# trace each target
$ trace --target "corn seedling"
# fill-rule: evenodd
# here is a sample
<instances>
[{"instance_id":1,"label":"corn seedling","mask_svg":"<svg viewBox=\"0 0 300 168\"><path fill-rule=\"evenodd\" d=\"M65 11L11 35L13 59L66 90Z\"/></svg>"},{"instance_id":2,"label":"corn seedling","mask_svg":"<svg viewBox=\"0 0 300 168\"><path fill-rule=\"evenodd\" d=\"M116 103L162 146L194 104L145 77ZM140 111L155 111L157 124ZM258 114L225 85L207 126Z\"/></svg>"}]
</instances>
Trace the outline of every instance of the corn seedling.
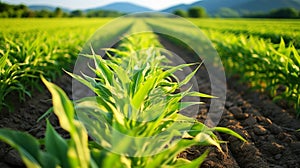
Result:
<instances>
[{"instance_id":1,"label":"corn seedling","mask_svg":"<svg viewBox=\"0 0 300 168\"><path fill-rule=\"evenodd\" d=\"M179 153L193 145L213 145L221 150L219 141L213 131L223 132L235 136L244 141L241 136L229 129L220 127L210 128L192 118L184 116L179 113L182 109L200 102L179 102L185 96L212 97L208 95L187 90L178 93L174 92L188 82L195 73L197 69L183 81L179 81L173 73L192 64L185 64L174 67L163 64L168 61L157 48L159 44L154 34L138 34L123 40L119 49L111 49L114 53L106 60L95 54L90 56L94 61L95 65L92 69L97 76L93 78L83 74L69 74L95 92L96 96L83 98L72 103L61 89L42 78L43 81L52 94L53 110L59 119L60 126L70 133L70 139L63 139L48 122L44 141L40 141L25 133L0 128L0 139L6 142L18 150L25 164L29 167L147 167L196 167L203 162L209 151L204 152L202 156L192 161L176 157ZM95 141L88 142L88 131ZM153 137L150 141L139 139ZM42 150L41 145L46 145Z\"/></svg>"}]
</instances>

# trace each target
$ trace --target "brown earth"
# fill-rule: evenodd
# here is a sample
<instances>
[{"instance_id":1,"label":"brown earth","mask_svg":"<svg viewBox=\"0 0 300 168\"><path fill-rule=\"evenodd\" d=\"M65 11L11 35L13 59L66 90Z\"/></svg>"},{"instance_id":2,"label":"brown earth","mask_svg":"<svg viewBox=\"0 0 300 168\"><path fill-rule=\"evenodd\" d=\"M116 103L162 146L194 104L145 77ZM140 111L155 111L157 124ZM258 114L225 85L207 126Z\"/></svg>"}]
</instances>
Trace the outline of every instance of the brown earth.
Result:
<instances>
[{"instance_id":1,"label":"brown earth","mask_svg":"<svg viewBox=\"0 0 300 168\"><path fill-rule=\"evenodd\" d=\"M244 143L236 138L225 134L218 135L223 141L228 141L228 145L222 145L225 155L213 148L209 156L201 167L236 167L263 168L268 167L285 168L296 168L300 167L300 132L294 131L300 128L300 120L296 119L294 109L281 107L272 102L269 97L264 94L253 91L247 85L238 82L238 76L227 79L227 93L225 107L219 126L227 127L235 131L247 139L248 143ZM174 52L181 57L188 63L198 61L192 60L194 53L174 45L162 37L161 42L166 49ZM200 92L206 92L210 90L210 82L205 67L201 68L196 75ZM194 147L182 154L185 157L193 159L201 154L203 147ZM209 105L209 100L207 104L201 107L198 117L199 121L205 121Z\"/></svg>"},{"instance_id":2,"label":"brown earth","mask_svg":"<svg viewBox=\"0 0 300 168\"><path fill-rule=\"evenodd\" d=\"M246 84L240 84L237 77L227 78L227 97L224 111L219 126L229 127L241 135L249 141L244 143L236 138L223 134L218 134L219 138L229 143L222 145L223 153L212 147L205 147L195 146L180 154L180 157L184 157L189 159L193 159L201 155L205 149L209 148L211 151L205 162L200 166L205 168L212 167L220 168L227 167L238 167L261 168L268 167L283 168L288 167L295 168L300 167L300 132L294 131L300 128L300 121L295 117L292 109L283 108L273 103L268 96L250 90ZM41 139L44 135L45 129L45 119L37 123L37 119L47 110L51 107L51 97L48 91L41 93L35 92L32 98L28 99L25 103L16 103L15 112L9 112L4 110L0 112L0 128L6 127L27 132ZM0 168L25 167L20 159L17 152L4 143L0 143ZM192 53L169 42L161 38L161 41L165 48L176 53L188 62L194 62L190 58ZM197 79L200 84L199 89L206 92L210 90L210 85L205 68L204 66L197 74ZM55 82L66 91L69 96L71 96L71 77L64 75ZM209 99L206 105L201 106L198 118L200 121L204 121L209 107ZM51 123L56 126L55 128L60 132L62 131L58 126L56 117L53 114L50 118Z\"/></svg>"}]
</instances>

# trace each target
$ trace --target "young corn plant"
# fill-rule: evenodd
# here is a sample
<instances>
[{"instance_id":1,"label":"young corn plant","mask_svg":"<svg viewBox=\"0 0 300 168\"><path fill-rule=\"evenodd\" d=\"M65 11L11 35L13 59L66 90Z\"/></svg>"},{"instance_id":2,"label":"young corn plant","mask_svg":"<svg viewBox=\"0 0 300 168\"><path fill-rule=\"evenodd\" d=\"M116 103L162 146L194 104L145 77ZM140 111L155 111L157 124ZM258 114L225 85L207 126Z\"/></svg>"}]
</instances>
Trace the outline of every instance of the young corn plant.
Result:
<instances>
[{"instance_id":1,"label":"young corn plant","mask_svg":"<svg viewBox=\"0 0 300 168\"><path fill-rule=\"evenodd\" d=\"M64 167L84 167L82 168L92 167L93 163L92 159L90 157L90 151L88 147L88 135L82 123L74 119L75 112L73 104L62 90L55 85L49 82L42 78L43 81L51 93L53 100L53 110L59 119L60 124L62 128L69 132L71 138L67 140L62 138L55 130L48 121L45 135L45 139L42 141L39 140L27 133L12 130L3 128L0 129L0 139L15 148L19 153L26 166L36 168L43 167L47 168ZM45 147L42 150L42 144Z\"/></svg>"},{"instance_id":2,"label":"young corn plant","mask_svg":"<svg viewBox=\"0 0 300 168\"><path fill-rule=\"evenodd\" d=\"M93 32L101 25L108 21L105 19L99 22L99 20L88 21L84 24L75 21L61 20L23 20L3 20L0 27L0 61L2 65L0 65L0 111L4 108L14 112L14 107L12 99L23 103L27 98L31 96L32 91L37 89L42 90L41 86L40 75L44 76L48 79L55 79L61 75L63 71L60 70L63 68L69 70L72 66L77 57L77 53L81 50L81 47L88 37ZM123 29L119 31L115 33L122 33ZM75 22L80 24L74 25ZM85 28L83 32L83 25Z\"/></svg>"},{"instance_id":3,"label":"young corn plant","mask_svg":"<svg viewBox=\"0 0 300 168\"><path fill-rule=\"evenodd\" d=\"M101 146L107 150L127 156L130 161L131 166L154 167L163 165L168 166L178 166L183 163L190 163L191 165L200 164L204 159L198 159L193 162L183 159L175 159L180 152L193 145L216 145L220 150L220 142L213 133L214 130L228 133L244 140L241 136L226 128L209 128L194 119L182 115L177 112L191 105L197 104L200 102L179 102L185 96L213 97L197 92L192 92L188 89L180 93L173 93L188 82L196 72L197 69L182 81L178 81L174 73L178 70L193 64L185 64L174 67L165 66L162 63L167 61L165 57L161 55L159 49L154 45L159 44L153 34L139 34L124 40L120 45L120 49L109 49L115 53L113 56L107 52L109 59L105 60L100 56L94 54L90 57L94 59L95 64L95 68L91 68L95 73L97 77L93 78L82 74L82 76L69 73L72 77L84 84L96 93L96 97L89 97L77 102L76 107L76 111L78 116L85 125L90 134ZM150 40L154 43L140 43L144 40L146 41Z\"/></svg>"},{"instance_id":4,"label":"young corn plant","mask_svg":"<svg viewBox=\"0 0 300 168\"><path fill-rule=\"evenodd\" d=\"M238 36L229 34L227 38L223 38L223 34L214 32L212 35L216 44L223 61L226 71L232 74L241 74L241 81L250 83L253 88L270 94L274 101L283 100L295 108L298 118L300 114L300 96L299 92L300 82L299 83L300 58L299 53L293 45L287 46L282 38L280 43L276 45L257 38L253 36L247 37L243 35ZM223 40L216 40L221 39Z\"/></svg>"},{"instance_id":5,"label":"young corn plant","mask_svg":"<svg viewBox=\"0 0 300 168\"><path fill-rule=\"evenodd\" d=\"M218 25L213 24L212 27L208 26L210 23L203 24L202 22L195 21L199 26L203 27L207 26L211 28L204 28L204 32L214 43L220 55L227 74L233 75L234 74L240 75L241 81L251 84L252 88L260 91L264 91L272 97L274 101L283 100L295 108L297 116L300 117L300 99L299 88L300 84L299 80L300 60L299 51L293 46L298 44L291 45L295 38L291 38L293 35L288 38L284 38L273 32L270 33L277 36L275 40L271 37L261 37L254 33L249 36L249 32L245 34L242 30L234 31L234 33L227 31ZM148 21L152 27L156 28L166 29L174 34L181 34L185 36L191 36L193 31L192 26L188 27L179 20L163 20L158 24L148 19ZM263 31L258 34L269 36ZM172 29L169 25L173 25L177 29ZM191 40L195 37L196 39L201 37L197 36L192 36ZM269 41L276 41L279 44L274 44ZM172 42L176 42L178 41L171 38ZM236 29L232 25L230 29ZM290 45L285 44L289 41ZM260 31L264 29L256 29ZM282 32L282 29L277 29ZM223 31L227 34L225 36ZM252 30L254 28L250 26Z\"/></svg>"},{"instance_id":6,"label":"young corn plant","mask_svg":"<svg viewBox=\"0 0 300 168\"><path fill-rule=\"evenodd\" d=\"M28 134L6 129L0 129L0 139L6 142L18 150L25 164L29 167L118 167L122 168L139 167L153 168L158 167L198 167L203 161L209 152L205 151L202 156L192 161L182 158L177 158L179 153L194 145L213 145L220 149L220 142L213 131L224 132L245 141L241 136L229 129L220 127L209 128L195 119L187 117L178 112L191 105L196 105L200 102L180 102L184 96L213 97L199 92L193 92L188 89L179 93L175 92L188 82L196 72L197 69L180 82L173 73L192 64L185 64L174 67L161 64L167 60L155 46L158 42L139 43L144 40L157 40L153 34L140 34L123 41L119 50L113 50L115 54L109 55L109 59L105 60L100 56L94 54L90 56L96 64L92 69L97 76L93 78L86 75L69 74L95 92L96 96L83 98L72 103L61 89L41 78L52 94L53 110L59 119L61 127L70 133L70 139L63 139L48 122L44 141L38 140ZM95 140L88 142L88 133ZM42 144L46 148L41 148Z\"/></svg>"}]
</instances>

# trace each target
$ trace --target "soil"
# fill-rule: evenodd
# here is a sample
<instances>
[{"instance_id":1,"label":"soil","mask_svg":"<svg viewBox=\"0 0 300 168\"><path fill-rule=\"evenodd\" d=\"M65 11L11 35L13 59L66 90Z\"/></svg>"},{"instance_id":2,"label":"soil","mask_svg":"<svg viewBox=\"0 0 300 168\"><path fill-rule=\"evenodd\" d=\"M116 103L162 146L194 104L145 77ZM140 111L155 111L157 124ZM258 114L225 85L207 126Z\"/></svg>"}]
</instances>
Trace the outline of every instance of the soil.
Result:
<instances>
[{"instance_id":1,"label":"soil","mask_svg":"<svg viewBox=\"0 0 300 168\"><path fill-rule=\"evenodd\" d=\"M28 98L27 102L21 103L16 103L14 107L15 111L11 112L5 109L0 112L0 128L9 128L15 130L25 131L38 138L43 138L46 128L46 123L45 119L40 120L42 121L37 122L40 117L52 106L51 96L45 86L43 92L34 91L32 98ZM0 141L0 168L6 168L25 167L17 152L6 144ZM61 87L68 95L71 98L72 89L71 84L72 80L70 76L64 75L54 82L54 83ZM58 132L64 136L68 136L59 126L56 116L52 114L48 118L50 122ZM14 99L14 96L10 96L10 99ZM16 99L15 102L19 102Z\"/></svg>"},{"instance_id":2,"label":"soil","mask_svg":"<svg viewBox=\"0 0 300 168\"><path fill-rule=\"evenodd\" d=\"M300 120L296 119L295 112L292 108L285 107L281 107L276 104L265 94L253 91L247 84L238 82L238 75L227 78L227 91L225 107L223 114L218 126L230 128L246 138L247 142L245 143L234 137L224 134L218 134L220 139L229 143L222 146L224 154L212 147L208 147L212 150L206 160L201 167L214 167L221 168L226 167L230 168L232 167L263 168L268 167L285 168L296 168L300 167L300 132L294 131L300 128ZM191 59L196 57L192 51L176 46L164 38L159 39L166 49L174 52L185 60L187 63L199 61ZM201 67L196 76L200 92L209 92L210 88L210 82L205 67ZM205 148L195 146L181 154L181 156L193 159L201 155ZM198 116L198 120L205 122L207 112L209 109L209 100L206 105L200 107L200 112Z\"/></svg>"},{"instance_id":3,"label":"soil","mask_svg":"<svg viewBox=\"0 0 300 168\"><path fill-rule=\"evenodd\" d=\"M179 157L184 157L191 160L201 155L203 151L209 148L211 152L201 167L206 168L211 167L222 168L224 167L229 168L233 167L260 168L268 167L283 168L288 167L295 168L300 167L300 132L294 131L300 128L300 120L296 119L293 109L279 106L271 101L269 97L264 94L253 91L245 84L238 83L238 76L227 79L227 97L223 114L219 126L231 128L249 141L245 143L231 136L224 134L217 134L221 140L229 142L222 145L223 152L219 151L214 147L208 147L194 146L181 153ZM35 92L32 97L24 103L16 103L15 112L10 112L3 110L0 113L0 128L5 127L28 132L38 138L43 138L45 130L45 119L37 123L37 119L52 106L50 94L45 87L45 92ZM4 143L0 143L0 168L25 167L17 152ZM169 50L174 52L181 57L187 62L196 62L191 59L192 52L174 45L165 39L161 38L161 43ZM202 67L196 75L199 85L200 92L204 92L209 93L210 88L210 84L205 67ZM54 83L58 84L71 98L71 77L64 75ZM207 104L200 107L198 118L201 121L205 121L207 113L209 109L209 100L206 100ZM62 131L58 126L57 118L52 114L50 121L60 133Z\"/></svg>"}]
</instances>

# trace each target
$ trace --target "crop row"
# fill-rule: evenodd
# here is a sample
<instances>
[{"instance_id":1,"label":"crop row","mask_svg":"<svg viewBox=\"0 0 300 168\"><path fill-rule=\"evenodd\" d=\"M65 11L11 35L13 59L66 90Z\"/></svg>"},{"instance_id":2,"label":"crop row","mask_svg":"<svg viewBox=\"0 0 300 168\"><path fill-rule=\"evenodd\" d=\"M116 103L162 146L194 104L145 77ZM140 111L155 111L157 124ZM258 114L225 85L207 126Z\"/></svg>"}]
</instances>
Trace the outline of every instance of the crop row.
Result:
<instances>
[{"instance_id":1,"label":"crop row","mask_svg":"<svg viewBox=\"0 0 300 168\"><path fill-rule=\"evenodd\" d=\"M49 79L55 79L61 74L61 70L64 69L70 70L76 59L77 55L85 41L94 30L100 25L108 21L109 20L103 20L100 22L95 20L85 21L86 25L83 26L80 19L76 20L52 20L48 19L44 20L35 19L21 20L15 19L17 20L4 19L0 26L1 31L0 36L0 108L5 107L11 108L14 106L10 102L10 98L15 96L19 97L19 100L25 100L26 96L31 96L31 91L35 88L41 89L39 77L42 75ZM84 31L82 27L86 27Z\"/></svg>"},{"instance_id":2,"label":"crop row","mask_svg":"<svg viewBox=\"0 0 300 168\"><path fill-rule=\"evenodd\" d=\"M230 33L238 35L258 36L256 37L262 38L266 40L270 39L272 43L280 43L282 37L287 44L292 43L296 48L300 48L300 40L299 42L300 36L300 25L298 20L267 20L245 19L240 20L238 19L233 20L227 19L207 19L201 20L197 19L191 19L192 22L204 30L211 30L220 32L225 33Z\"/></svg>"},{"instance_id":3,"label":"crop row","mask_svg":"<svg viewBox=\"0 0 300 168\"><path fill-rule=\"evenodd\" d=\"M298 116L300 115L300 57L296 48L290 44L287 48L283 38L279 44L274 44L259 38L250 36L229 34L224 35L224 33L212 31L206 31L207 35L211 38L217 49L221 57L226 70L229 75L237 74L243 82L249 83L256 89L265 91L271 95L275 101L278 100L286 101L295 108Z\"/></svg>"},{"instance_id":4,"label":"crop row","mask_svg":"<svg viewBox=\"0 0 300 168\"><path fill-rule=\"evenodd\" d=\"M278 100L285 101L296 109L297 116L300 114L300 57L296 48L292 45L286 45L282 38L280 44L274 44L267 40L254 36L242 34L238 35L231 33L225 33L221 31L207 30L202 31L209 37L216 48L222 60L227 75L239 75L242 81L251 84L256 89L269 93L274 100ZM181 39L170 39L175 42L180 43L185 43L190 41L190 45L198 41L194 40L197 39L205 38L203 34L197 32L194 27L182 24L182 21L173 19L173 20L165 21L158 25L153 25L153 26L167 29L174 34L181 34L182 40L186 36L194 36L194 39L190 38L189 41L181 41ZM208 45L208 43L203 40L202 43L198 43L199 47L197 48L204 48L203 45ZM214 58L214 53L207 50L201 54L207 54ZM205 57L206 61L213 58Z\"/></svg>"},{"instance_id":5,"label":"crop row","mask_svg":"<svg viewBox=\"0 0 300 168\"><path fill-rule=\"evenodd\" d=\"M63 139L48 122L44 140L38 140L28 134L6 129L0 129L0 138L18 150L25 164L29 167L147 167L196 167L200 165L208 153L207 151L200 157L192 161L176 157L180 152L193 145L213 145L220 149L220 142L212 131L217 131L230 134L244 140L241 136L226 128L217 127L209 128L195 119L177 113L182 109L202 102L180 102L184 96L212 97L198 92L193 92L188 89L181 92L174 92L188 82L196 72L197 69L180 82L174 74L177 70L194 64L183 64L175 67L165 64L168 59L160 53L160 45L155 35L151 33L141 33L124 38L117 49L110 49L106 54L109 59L104 59L100 56L95 54L84 56L93 60L95 66L89 66L97 77L92 77L82 74L69 74L77 80L88 87L94 92L95 96L87 97L71 102L60 88L42 78L52 95L53 109L59 120L61 127L70 133L70 139ZM94 140L88 141L88 133Z\"/></svg>"}]
</instances>

